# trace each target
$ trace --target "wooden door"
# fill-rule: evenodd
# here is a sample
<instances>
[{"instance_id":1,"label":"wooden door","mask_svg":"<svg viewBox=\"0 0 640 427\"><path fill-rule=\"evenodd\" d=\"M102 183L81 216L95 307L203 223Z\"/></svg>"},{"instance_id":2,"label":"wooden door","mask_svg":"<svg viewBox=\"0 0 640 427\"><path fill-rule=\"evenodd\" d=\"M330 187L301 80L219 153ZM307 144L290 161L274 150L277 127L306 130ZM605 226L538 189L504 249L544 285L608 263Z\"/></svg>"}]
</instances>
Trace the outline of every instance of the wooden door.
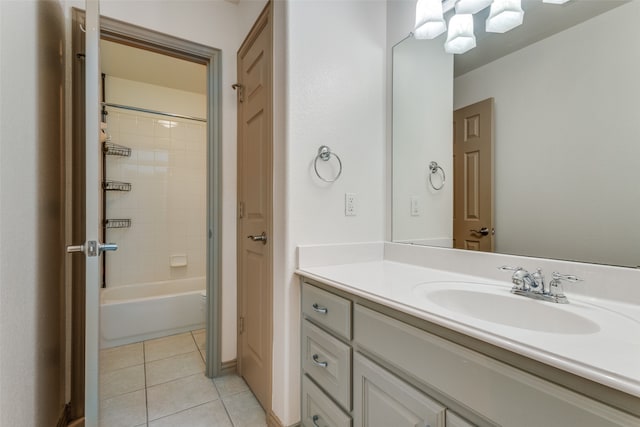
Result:
<instances>
[{"instance_id":1,"label":"wooden door","mask_svg":"<svg viewBox=\"0 0 640 427\"><path fill-rule=\"evenodd\" d=\"M239 328L238 349L238 369L265 410L271 410L272 332L272 130L272 47L271 3L269 3L259 18L238 52L238 194L239 208L238 231L238 324Z\"/></svg>"},{"instance_id":2,"label":"wooden door","mask_svg":"<svg viewBox=\"0 0 640 427\"><path fill-rule=\"evenodd\" d=\"M492 252L494 248L493 190L493 97L474 104L454 111L454 140L453 144L454 164L454 201L453 236L455 248Z\"/></svg>"}]
</instances>

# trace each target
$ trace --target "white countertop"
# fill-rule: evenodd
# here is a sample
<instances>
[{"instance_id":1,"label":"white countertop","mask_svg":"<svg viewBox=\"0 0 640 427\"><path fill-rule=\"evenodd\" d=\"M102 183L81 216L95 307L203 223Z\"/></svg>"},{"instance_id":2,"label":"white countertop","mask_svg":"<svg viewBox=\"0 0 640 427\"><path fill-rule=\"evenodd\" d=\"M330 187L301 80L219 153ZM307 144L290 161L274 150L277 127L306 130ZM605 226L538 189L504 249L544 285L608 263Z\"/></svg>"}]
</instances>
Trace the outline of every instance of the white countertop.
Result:
<instances>
[{"instance_id":1,"label":"white countertop","mask_svg":"<svg viewBox=\"0 0 640 427\"><path fill-rule=\"evenodd\" d=\"M640 306L616 301L583 297L567 293L571 304L554 304L556 308L588 318L597 324L598 328L588 333L573 334L547 332L509 326L482 320L452 311L434 303L419 293L431 286L428 282L475 282L480 290L529 301L533 304L553 304L513 295L509 292L512 284L457 273L385 260L325 266L303 266L296 271L301 275L472 337L635 396L640 398ZM541 317L538 322L553 321Z\"/></svg>"}]
</instances>

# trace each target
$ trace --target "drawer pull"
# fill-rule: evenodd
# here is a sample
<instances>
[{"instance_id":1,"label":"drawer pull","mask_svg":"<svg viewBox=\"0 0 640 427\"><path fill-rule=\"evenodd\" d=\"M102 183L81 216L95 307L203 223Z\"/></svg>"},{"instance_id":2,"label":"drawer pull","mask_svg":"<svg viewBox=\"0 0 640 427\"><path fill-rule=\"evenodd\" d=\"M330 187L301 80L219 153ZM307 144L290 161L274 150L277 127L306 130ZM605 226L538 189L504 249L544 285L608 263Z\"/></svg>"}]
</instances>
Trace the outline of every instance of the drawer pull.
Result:
<instances>
[{"instance_id":1,"label":"drawer pull","mask_svg":"<svg viewBox=\"0 0 640 427\"><path fill-rule=\"evenodd\" d=\"M325 307L323 307L316 303L315 302L312 306L313 310L317 312L322 314L326 314L328 313L328 309Z\"/></svg>"},{"instance_id":2,"label":"drawer pull","mask_svg":"<svg viewBox=\"0 0 640 427\"><path fill-rule=\"evenodd\" d=\"M314 364L314 365L325 368L328 366L328 362L322 362L318 361L318 354L314 354L312 357L312 361Z\"/></svg>"},{"instance_id":3,"label":"drawer pull","mask_svg":"<svg viewBox=\"0 0 640 427\"><path fill-rule=\"evenodd\" d=\"M316 422L321 418L317 415L314 415L312 418L313 425L316 427L320 427L320 425Z\"/></svg>"}]
</instances>

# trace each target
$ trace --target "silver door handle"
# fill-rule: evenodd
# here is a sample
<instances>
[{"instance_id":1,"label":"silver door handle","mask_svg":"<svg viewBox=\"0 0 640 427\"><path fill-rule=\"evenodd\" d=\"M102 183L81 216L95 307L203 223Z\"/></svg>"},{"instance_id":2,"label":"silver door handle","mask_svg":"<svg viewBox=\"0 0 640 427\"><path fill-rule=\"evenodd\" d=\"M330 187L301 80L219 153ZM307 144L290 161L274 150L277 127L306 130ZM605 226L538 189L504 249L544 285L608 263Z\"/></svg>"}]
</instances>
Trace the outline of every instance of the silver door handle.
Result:
<instances>
[{"instance_id":1,"label":"silver door handle","mask_svg":"<svg viewBox=\"0 0 640 427\"><path fill-rule=\"evenodd\" d=\"M318 354L314 354L312 357L312 361L314 365L324 368L325 368L328 366L328 362L321 362L318 360L319 358Z\"/></svg>"},{"instance_id":2,"label":"silver door handle","mask_svg":"<svg viewBox=\"0 0 640 427\"><path fill-rule=\"evenodd\" d=\"M82 245L71 245L66 248L67 253L83 252L84 254L86 251L86 255L90 257L94 257L99 255L103 252L108 251L114 251L118 249L118 245L114 243L109 243L103 244L96 241L89 241Z\"/></svg>"},{"instance_id":3,"label":"silver door handle","mask_svg":"<svg viewBox=\"0 0 640 427\"><path fill-rule=\"evenodd\" d=\"M315 427L320 427L320 425L316 422L321 418L317 415L314 415L312 418L312 422Z\"/></svg>"},{"instance_id":4,"label":"silver door handle","mask_svg":"<svg viewBox=\"0 0 640 427\"><path fill-rule=\"evenodd\" d=\"M84 245L70 245L66 247L66 251L67 253L84 252Z\"/></svg>"},{"instance_id":5,"label":"silver door handle","mask_svg":"<svg viewBox=\"0 0 640 427\"><path fill-rule=\"evenodd\" d=\"M250 235L246 237L248 238L255 242L262 241L266 246L267 241L267 237L265 232L262 232L261 235Z\"/></svg>"},{"instance_id":6,"label":"silver door handle","mask_svg":"<svg viewBox=\"0 0 640 427\"><path fill-rule=\"evenodd\" d=\"M98 247L99 253L101 253L107 251L115 251L118 249L118 245L114 243L110 243L100 244L99 242Z\"/></svg>"},{"instance_id":7,"label":"silver door handle","mask_svg":"<svg viewBox=\"0 0 640 427\"><path fill-rule=\"evenodd\" d=\"M489 234L489 230L487 227L483 227L479 230L470 230L470 232L471 232L482 235L482 236L486 236Z\"/></svg>"}]
</instances>

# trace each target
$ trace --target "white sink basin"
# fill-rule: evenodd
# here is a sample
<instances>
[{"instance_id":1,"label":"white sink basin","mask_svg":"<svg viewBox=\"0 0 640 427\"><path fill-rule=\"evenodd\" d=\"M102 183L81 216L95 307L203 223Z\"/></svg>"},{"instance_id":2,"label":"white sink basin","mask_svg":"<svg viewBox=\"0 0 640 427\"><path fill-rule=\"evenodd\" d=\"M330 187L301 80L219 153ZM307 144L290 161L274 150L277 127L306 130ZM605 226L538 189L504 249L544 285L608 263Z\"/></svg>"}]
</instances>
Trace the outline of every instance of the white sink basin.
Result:
<instances>
[{"instance_id":1,"label":"white sink basin","mask_svg":"<svg viewBox=\"0 0 640 427\"><path fill-rule=\"evenodd\" d=\"M476 283L455 282L424 283L414 288L414 294L425 298L430 302L449 311L488 322L521 329L559 334L590 334L598 332L600 328L598 324L588 318L574 312L576 307L535 300L511 294L508 288Z\"/></svg>"}]
</instances>

